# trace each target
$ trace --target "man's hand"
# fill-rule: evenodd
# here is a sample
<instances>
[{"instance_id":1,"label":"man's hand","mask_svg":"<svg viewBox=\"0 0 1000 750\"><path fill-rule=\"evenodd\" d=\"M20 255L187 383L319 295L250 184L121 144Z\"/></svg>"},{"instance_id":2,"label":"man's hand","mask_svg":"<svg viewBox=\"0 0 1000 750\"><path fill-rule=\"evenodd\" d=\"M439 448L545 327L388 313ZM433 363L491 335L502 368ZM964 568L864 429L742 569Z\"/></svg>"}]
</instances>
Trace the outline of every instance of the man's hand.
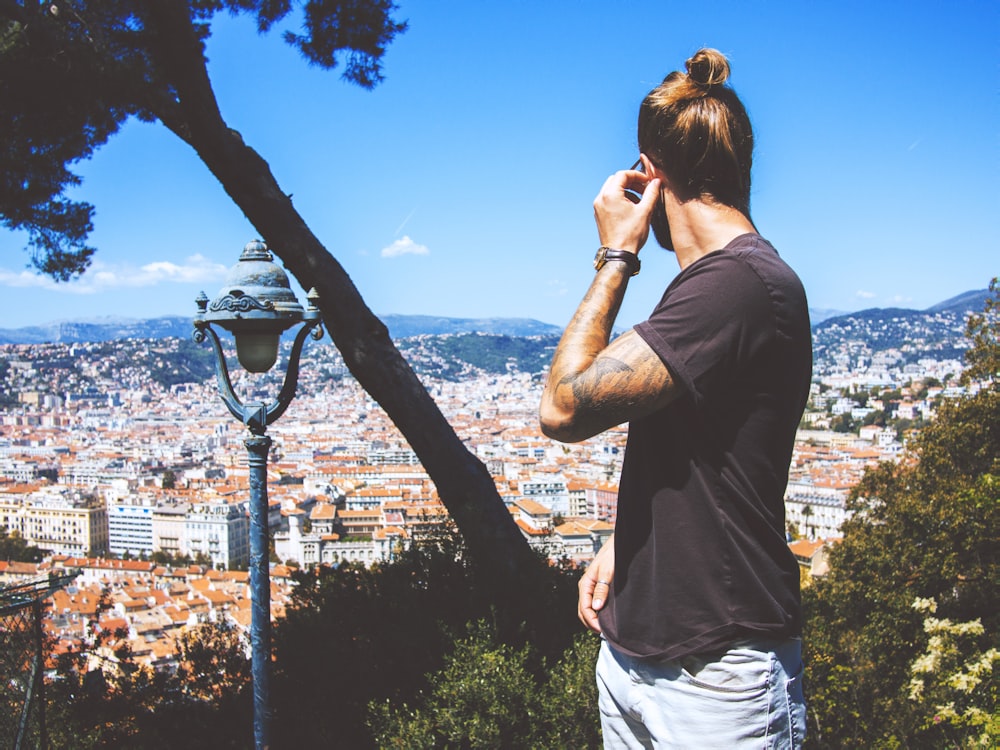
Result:
<instances>
[{"instance_id":1,"label":"man's hand","mask_svg":"<svg viewBox=\"0 0 1000 750\"><path fill-rule=\"evenodd\" d=\"M599 237L602 245L638 254L648 238L651 216L659 198L660 179L650 179L648 175L636 170L622 170L612 175L606 180L594 202L594 209ZM641 199L636 203L633 196L641 193Z\"/></svg>"},{"instance_id":2,"label":"man's hand","mask_svg":"<svg viewBox=\"0 0 1000 750\"><path fill-rule=\"evenodd\" d=\"M607 263L595 276L590 288L563 334L552 360L540 407L540 426L545 435L564 442L577 442L593 436L609 428L660 409L679 394L670 372L650 346L635 331L628 331L609 345L611 331L629 279L628 269L622 262ZM659 198L660 178L651 179L639 170L623 170L608 178L593 203L602 245L637 254L648 237L651 216ZM629 191L643 193L638 203L629 197ZM649 170L648 159L641 157Z\"/></svg>"},{"instance_id":3,"label":"man's hand","mask_svg":"<svg viewBox=\"0 0 1000 750\"><path fill-rule=\"evenodd\" d=\"M580 580L578 586L579 593L578 600L578 616L583 624L596 633L602 633L598 620L598 612L606 603L614 575L614 539L613 534L605 543Z\"/></svg>"}]
</instances>

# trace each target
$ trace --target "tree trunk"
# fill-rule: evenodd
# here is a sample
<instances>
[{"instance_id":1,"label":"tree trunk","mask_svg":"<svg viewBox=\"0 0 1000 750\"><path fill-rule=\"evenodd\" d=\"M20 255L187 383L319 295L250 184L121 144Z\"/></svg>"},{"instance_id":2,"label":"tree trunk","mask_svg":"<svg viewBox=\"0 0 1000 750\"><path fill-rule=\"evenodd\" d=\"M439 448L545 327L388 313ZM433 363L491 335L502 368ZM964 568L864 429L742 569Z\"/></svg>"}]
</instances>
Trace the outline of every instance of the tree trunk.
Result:
<instances>
[{"instance_id":1,"label":"tree trunk","mask_svg":"<svg viewBox=\"0 0 1000 750\"><path fill-rule=\"evenodd\" d=\"M303 288L315 288L320 295L319 306L328 331L353 376L382 407L412 447L435 484L444 503L481 570L509 593L539 562L512 519L483 463L466 449L392 341L385 325L370 311L345 270L312 233L273 176L267 163L222 121L208 78L201 46L190 25L190 17L183 3L152 3L160 45L159 61L178 97L156 111L161 120L192 147Z\"/></svg>"}]
</instances>

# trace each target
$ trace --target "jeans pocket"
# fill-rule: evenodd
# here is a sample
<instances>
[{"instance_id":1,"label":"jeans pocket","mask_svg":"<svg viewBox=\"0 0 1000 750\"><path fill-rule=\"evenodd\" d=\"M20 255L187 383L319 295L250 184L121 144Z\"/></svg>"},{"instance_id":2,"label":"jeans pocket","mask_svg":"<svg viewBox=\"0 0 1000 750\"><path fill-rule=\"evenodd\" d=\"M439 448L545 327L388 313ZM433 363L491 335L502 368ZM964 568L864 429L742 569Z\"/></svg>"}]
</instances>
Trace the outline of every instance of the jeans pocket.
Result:
<instances>
[{"instance_id":1,"label":"jeans pocket","mask_svg":"<svg viewBox=\"0 0 1000 750\"><path fill-rule=\"evenodd\" d=\"M772 670L771 656L764 652L741 648L730 650L721 654L694 655L681 660L682 675L690 684L709 690L733 694L746 694L759 693L766 690Z\"/></svg>"}]
</instances>

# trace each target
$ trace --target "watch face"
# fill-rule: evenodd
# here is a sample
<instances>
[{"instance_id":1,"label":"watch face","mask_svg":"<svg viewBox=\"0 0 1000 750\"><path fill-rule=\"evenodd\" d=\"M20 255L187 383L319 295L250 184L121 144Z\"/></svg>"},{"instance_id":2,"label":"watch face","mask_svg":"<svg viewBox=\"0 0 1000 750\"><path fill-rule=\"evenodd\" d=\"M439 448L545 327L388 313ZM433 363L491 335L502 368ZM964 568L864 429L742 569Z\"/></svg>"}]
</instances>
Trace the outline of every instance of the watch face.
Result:
<instances>
[{"instance_id":1,"label":"watch face","mask_svg":"<svg viewBox=\"0 0 1000 750\"><path fill-rule=\"evenodd\" d=\"M605 261L605 256L607 251L607 247L602 246L598 250L595 256L594 263L594 269L599 270L604 265Z\"/></svg>"}]
</instances>

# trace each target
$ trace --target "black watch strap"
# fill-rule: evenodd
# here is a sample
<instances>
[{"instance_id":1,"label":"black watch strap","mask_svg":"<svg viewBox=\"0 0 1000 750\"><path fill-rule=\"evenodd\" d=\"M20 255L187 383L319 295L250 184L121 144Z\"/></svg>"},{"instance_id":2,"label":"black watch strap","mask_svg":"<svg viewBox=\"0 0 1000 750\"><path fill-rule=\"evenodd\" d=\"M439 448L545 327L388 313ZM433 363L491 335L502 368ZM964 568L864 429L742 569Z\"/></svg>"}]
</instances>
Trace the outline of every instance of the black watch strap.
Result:
<instances>
[{"instance_id":1,"label":"black watch strap","mask_svg":"<svg viewBox=\"0 0 1000 750\"><path fill-rule=\"evenodd\" d=\"M594 261L594 266L596 270L600 270L608 261L620 261L625 262L629 269L631 277L639 273L641 266L640 260L636 254L621 250L612 248L605 246L601 246L598 251Z\"/></svg>"}]
</instances>

